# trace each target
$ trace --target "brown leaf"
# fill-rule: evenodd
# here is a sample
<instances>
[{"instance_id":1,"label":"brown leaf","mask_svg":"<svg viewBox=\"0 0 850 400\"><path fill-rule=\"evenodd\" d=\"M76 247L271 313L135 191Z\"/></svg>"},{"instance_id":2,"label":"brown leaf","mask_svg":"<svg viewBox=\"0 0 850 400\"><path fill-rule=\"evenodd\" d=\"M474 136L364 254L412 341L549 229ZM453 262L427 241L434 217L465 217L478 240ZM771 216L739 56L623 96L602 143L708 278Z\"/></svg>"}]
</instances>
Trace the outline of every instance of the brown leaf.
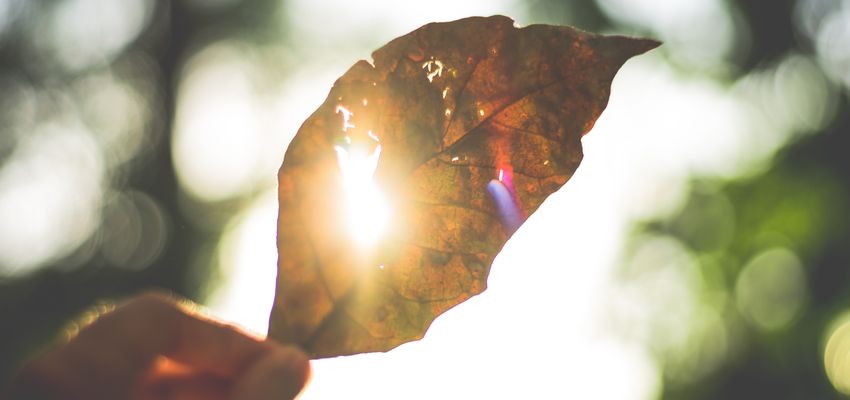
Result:
<instances>
[{"instance_id":1,"label":"brown leaf","mask_svg":"<svg viewBox=\"0 0 850 400\"><path fill-rule=\"evenodd\" d=\"M491 262L518 224L570 178L582 159L581 140L606 105L612 78L627 59L657 46L656 41L587 33L567 27L535 25L517 29L508 17L497 16L428 24L395 40L373 53L374 64L360 60L336 82L325 102L306 120L291 143L279 173L278 270L276 297L270 320L270 338L300 345L315 358L386 350L422 337L435 317L485 289Z\"/></svg>"}]
</instances>

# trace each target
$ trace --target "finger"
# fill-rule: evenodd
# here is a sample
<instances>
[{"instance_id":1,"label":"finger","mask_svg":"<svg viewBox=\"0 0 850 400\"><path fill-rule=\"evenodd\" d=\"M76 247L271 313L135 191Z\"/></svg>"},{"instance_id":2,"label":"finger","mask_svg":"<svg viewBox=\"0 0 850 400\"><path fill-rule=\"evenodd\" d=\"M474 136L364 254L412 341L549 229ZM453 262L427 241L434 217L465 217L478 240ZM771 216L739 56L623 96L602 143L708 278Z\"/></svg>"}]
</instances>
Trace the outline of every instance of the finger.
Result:
<instances>
[{"instance_id":1,"label":"finger","mask_svg":"<svg viewBox=\"0 0 850 400\"><path fill-rule=\"evenodd\" d=\"M303 352L291 346L279 347L261 359L254 365L234 384L231 400L271 400L292 399L299 394L308 381L310 374L309 360Z\"/></svg>"},{"instance_id":2,"label":"finger","mask_svg":"<svg viewBox=\"0 0 850 400\"><path fill-rule=\"evenodd\" d=\"M84 330L68 344L48 353L29 366L22 374L21 385L39 390L55 388L66 398L105 399L126 398L157 357L164 355L188 366L222 377L238 375L263 354L269 351L272 346L234 328L190 314L176 304L174 299L161 293L150 293L138 297L105 315Z\"/></svg>"},{"instance_id":3,"label":"finger","mask_svg":"<svg viewBox=\"0 0 850 400\"><path fill-rule=\"evenodd\" d=\"M75 341L66 346L72 350L88 350L106 346L115 353L121 354L126 361L118 372L128 375L144 372L157 357L162 355L188 366L222 376L232 376L239 373L260 356L269 350L269 345L250 335L235 328L189 312L178 305L174 298L159 292L151 292L137 298L120 307L114 312L103 317L81 333Z\"/></svg>"},{"instance_id":4,"label":"finger","mask_svg":"<svg viewBox=\"0 0 850 400\"><path fill-rule=\"evenodd\" d=\"M146 378L138 387L137 395L132 400L225 400L229 397L230 381L205 373L199 373L185 370L173 372L157 372Z\"/></svg>"}]
</instances>

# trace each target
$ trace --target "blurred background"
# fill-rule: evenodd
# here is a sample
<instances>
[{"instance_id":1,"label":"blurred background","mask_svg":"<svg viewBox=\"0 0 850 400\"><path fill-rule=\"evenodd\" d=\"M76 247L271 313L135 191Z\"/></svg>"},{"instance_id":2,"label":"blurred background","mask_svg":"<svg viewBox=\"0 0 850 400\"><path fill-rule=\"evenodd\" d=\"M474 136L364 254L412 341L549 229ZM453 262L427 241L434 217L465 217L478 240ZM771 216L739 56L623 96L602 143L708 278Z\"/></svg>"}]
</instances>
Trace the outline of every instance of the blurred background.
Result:
<instances>
[{"instance_id":1,"label":"blurred background","mask_svg":"<svg viewBox=\"0 0 850 400\"><path fill-rule=\"evenodd\" d=\"M323 101L336 77L383 44L426 23L477 15L506 14L522 25L537 23L566 24L597 32L648 36L665 42L661 48L627 62L615 80L609 106L585 140L585 160L570 183L549 198L509 242L492 267L488 290L437 319L424 340L388 352L315 361L313 381L302 398L606 398L610 399L835 398L850 395L850 155L850 2L839 0L693 0L474 0L470 1L192 0L0 0L0 381L7 379L22 361L52 341L68 336L114 301L156 285L203 303L213 315L264 334L273 296L276 258L276 173L288 143L304 119Z\"/></svg>"}]
</instances>

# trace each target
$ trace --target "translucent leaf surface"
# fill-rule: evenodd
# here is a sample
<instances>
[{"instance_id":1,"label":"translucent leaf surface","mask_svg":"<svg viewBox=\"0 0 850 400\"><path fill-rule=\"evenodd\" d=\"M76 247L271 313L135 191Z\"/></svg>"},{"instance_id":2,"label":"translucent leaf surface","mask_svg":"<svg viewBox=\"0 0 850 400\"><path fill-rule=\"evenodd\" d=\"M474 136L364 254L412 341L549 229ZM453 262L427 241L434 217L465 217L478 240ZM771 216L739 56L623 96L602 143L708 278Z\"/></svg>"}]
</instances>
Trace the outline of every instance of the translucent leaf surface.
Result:
<instances>
[{"instance_id":1,"label":"translucent leaf surface","mask_svg":"<svg viewBox=\"0 0 850 400\"><path fill-rule=\"evenodd\" d=\"M278 268L276 296L270 322L270 338L300 345L316 358L386 350L422 337L435 317L485 289L490 265L512 232L552 193L568 180L582 159L581 140L607 104L612 77L628 58L658 46L658 41L586 33L569 27L539 25L517 28L508 17L497 16L428 24L393 41L373 53L374 63L359 60L334 85L327 99L302 125L289 147L279 173Z\"/></svg>"}]
</instances>

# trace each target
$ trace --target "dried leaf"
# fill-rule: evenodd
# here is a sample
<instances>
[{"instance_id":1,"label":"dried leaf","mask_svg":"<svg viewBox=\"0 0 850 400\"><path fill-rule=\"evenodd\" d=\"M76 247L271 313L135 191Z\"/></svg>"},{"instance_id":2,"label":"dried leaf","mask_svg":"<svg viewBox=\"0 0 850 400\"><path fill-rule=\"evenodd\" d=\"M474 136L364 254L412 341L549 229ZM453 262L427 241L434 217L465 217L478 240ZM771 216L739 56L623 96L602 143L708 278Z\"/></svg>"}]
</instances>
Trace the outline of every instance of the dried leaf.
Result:
<instances>
[{"instance_id":1,"label":"dried leaf","mask_svg":"<svg viewBox=\"0 0 850 400\"><path fill-rule=\"evenodd\" d=\"M567 27L535 25L517 29L508 17L497 16L428 24L395 40L373 53L374 64L360 60L336 82L325 102L306 120L291 143L279 173L278 270L276 297L270 320L270 338L300 345L315 358L386 350L422 337L435 317L485 289L491 263L517 225L569 179L582 159L581 140L606 105L613 76L627 59L657 46L656 41L587 33Z\"/></svg>"}]
</instances>

